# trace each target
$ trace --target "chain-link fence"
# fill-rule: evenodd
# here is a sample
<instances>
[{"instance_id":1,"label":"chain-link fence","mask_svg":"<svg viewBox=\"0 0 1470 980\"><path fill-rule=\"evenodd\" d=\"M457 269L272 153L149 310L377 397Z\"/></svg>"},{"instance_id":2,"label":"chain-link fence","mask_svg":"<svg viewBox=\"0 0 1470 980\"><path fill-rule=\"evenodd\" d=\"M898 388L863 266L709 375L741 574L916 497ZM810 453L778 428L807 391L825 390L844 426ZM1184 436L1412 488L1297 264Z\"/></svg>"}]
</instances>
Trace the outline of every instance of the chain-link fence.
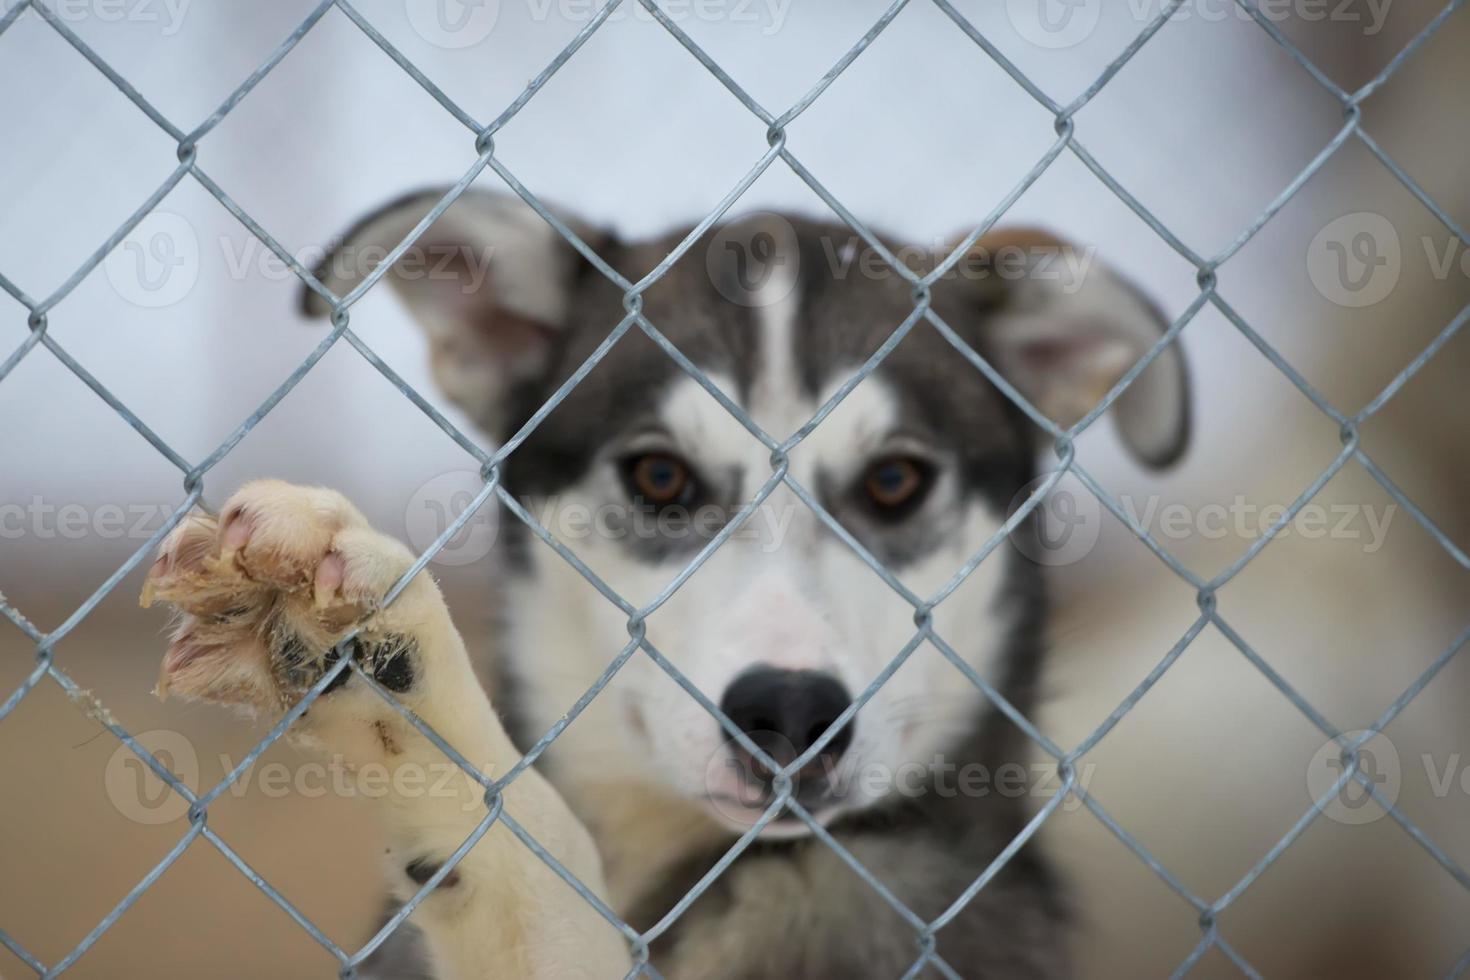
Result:
<instances>
[{"instance_id":1,"label":"chain-link fence","mask_svg":"<svg viewBox=\"0 0 1470 980\"><path fill-rule=\"evenodd\" d=\"M0 15L0 34L25 15L41 18L177 144L178 166L55 291L39 300L0 273L0 286L28 310L28 336L0 365L0 381L39 346L50 352L183 474L183 496L167 522L54 630L44 632L0 598L0 612L35 643L37 665L0 706L0 721L48 680L82 702L87 695L55 661L62 642L204 497L207 474L291 391L331 348L345 341L477 462L483 488L387 595L392 600L493 496L625 615L630 638L599 678L511 770L495 779L485 776L346 655L212 789L195 793L105 710L93 715L189 805L187 833L62 959L45 964L0 927L0 942L40 976L56 976L75 964L200 837L213 847L336 959L345 978L390 936L494 824L503 825L627 938L636 974L658 975L648 949L783 811L803 822L914 929L914 958L909 977L929 969L956 977L944 958L943 928L975 897L1069 797L1079 802L1198 915L1200 939L1175 973L1185 975L1210 949L1219 949L1248 977L1259 974L1222 933L1218 918L1294 843L1344 787L1355 780L1446 873L1470 890L1470 874L1389 801L1360 766L1359 748L1396 718L1470 638L1467 628L1367 728L1349 735L1314 707L1220 615L1215 597L1345 465L1359 465L1464 568L1470 559L1375 463L1360 445L1359 431L1470 319L1466 307L1375 397L1356 410L1342 410L1327 400L1231 306L1218 287L1217 274L1345 143L1356 139L1463 244L1470 237L1361 126L1362 106L1465 2L1452 0L1361 89L1345 91L1313 64L1251 0L1236 5L1340 104L1342 127L1301 172L1220 252L1203 256L1177 237L1091 155L1079 137L1076 116L1168 22L1184 0L1168 2L1098 77L1068 103L1055 102L946 0L931 0L965 36L1052 116L1056 140L1020 181L946 258L923 275L909 269L831 193L787 145L786 128L824 93L909 2L897 0L794 105L775 113L760 104L653 0L635 1L766 128L766 147L742 178L654 269L636 283L622 276L539 201L496 155L495 136L618 9L636 0L610 0L496 118L483 123L446 95L346 0L323 0L207 118L187 131L165 116L88 45L43 0L24 0ZM187 179L196 181L331 307L331 330L309 355L208 456L191 462L173 449L48 333L48 316L175 187ZM334 6L465 128L477 160L373 272L343 296L335 296L212 179L200 160L200 143ZM359 950L344 949L327 936L209 826L209 809L343 672L351 670L484 788L485 814L473 831L412 898ZM456 427L380 358L350 327L351 308L486 169L490 169L622 292L626 314L594 352L514 436L492 453ZM651 602L637 607L618 594L521 505L501 481L502 464L625 334L643 332L770 452L771 473L759 490ZM774 772L774 797L761 817L653 927L638 932L557 862L503 806L502 789L537 760L632 658L650 657L759 762ZM643 313L642 295L717 222L760 176L779 162L806 184L912 287L913 310L851 378L794 434L767 433L675 347ZM785 767L779 766L647 639L645 622L784 484L888 586L913 608L914 635L821 738ZM836 520L790 472L787 455L920 323L925 321L1052 438L1058 464L1000 529L932 596L915 595ZM930 307L930 290L1063 153L1070 153L1196 270L1198 294L1153 346L1079 423L1062 429L1028 401ZM1061 783L1020 832L941 915L926 921L904 905L792 797L792 780L923 644L931 645L1056 764ZM1263 534L1218 575L1205 580L1183 565L1099 484L1076 457L1075 442L1208 304L1213 307L1340 429L1341 451ZM935 631L932 613L1034 510L1069 472L1196 593L1199 616L1105 721L1074 747L1058 745L1015 708ZM1336 781L1232 887L1214 898L1195 894L1118 822L1077 780L1077 764L1128 714L1209 625L1214 627L1314 726L1341 748L1342 769ZM1450 970L1456 977L1470 967L1469 949Z\"/></svg>"}]
</instances>

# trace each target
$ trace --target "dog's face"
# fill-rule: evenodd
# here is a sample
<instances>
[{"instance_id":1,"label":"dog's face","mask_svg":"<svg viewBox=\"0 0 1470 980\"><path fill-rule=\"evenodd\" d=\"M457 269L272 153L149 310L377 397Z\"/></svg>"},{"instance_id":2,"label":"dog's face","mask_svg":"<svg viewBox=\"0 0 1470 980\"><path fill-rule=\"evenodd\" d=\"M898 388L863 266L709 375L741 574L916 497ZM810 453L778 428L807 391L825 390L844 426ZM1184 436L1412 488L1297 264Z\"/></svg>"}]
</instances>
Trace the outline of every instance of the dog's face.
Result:
<instances>
[{"instance_id":1,"label":"dog's face","mask_svg":"<svg viewBox=\"0 0 1470 980\"><path fill-rule=\"evenodd\" d=\"M983 716L985 699L948 657L998 682L1033 578L1007 543L974 568L967 565L1026 497L1039 431L935 326L920 320L856 388L848 383L915 311L912 286L847 229L764 215L710 232L639 297L647 320L721 397L634 324L508 457L503 481L525 508L637 614L631 628L779 765L809 759L792 780L796 799L822 820L912 789ZM390 277L430 336L435 377L448 394L500 440L510 439L599 349L626 315L623 293L518 200L466 195L415 246L416 275L403 264ZM933 286L933 308L948 326L1051 418L1066 426L1082 416L1157 340L1164 326L1131 287L1032 232L1000 242L992 237ZM731 827L749 827L771 802L769 774L651 654L635 651L587 714L575 764L590 780L636 780L706 806ZM530 542L509 584L507 650L532 725L547 729L630 643L630 615L552 549ZM1147 462L1166 463L1181 451L1185 430L1184 367L1172 347L1138 378L1116 407L1126 443ZM573 225L603 259L634 282L660 263L683 235L631 246ZM393 247L433 203L433 195L402 201L355 229L348 245ZM323 267L323 280L337 291L362 271L345 250ZM912 596L927 604L947 652L919 639ZM888 679L860 708L852 701L885 671ZM720 399L739 407L769 441L752 432ZM996 245L1015 248L1009 276ZM921 269L942 258L901 254ZM778 820L770 832L798 832L799 824Z\"/></svg>"}]
</instances>

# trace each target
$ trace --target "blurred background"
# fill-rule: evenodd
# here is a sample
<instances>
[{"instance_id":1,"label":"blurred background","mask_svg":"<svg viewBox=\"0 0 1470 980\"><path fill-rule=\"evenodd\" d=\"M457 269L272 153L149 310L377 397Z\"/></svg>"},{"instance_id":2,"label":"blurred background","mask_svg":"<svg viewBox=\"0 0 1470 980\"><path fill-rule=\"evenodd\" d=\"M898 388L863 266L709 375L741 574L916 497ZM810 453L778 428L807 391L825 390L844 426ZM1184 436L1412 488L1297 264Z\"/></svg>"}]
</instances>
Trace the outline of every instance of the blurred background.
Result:
<instances>
[{"instance_id":1,"label":"blurred background","mask_svg":"<svg viewBox=\"0 0 1470 980\"><path fill-rule=\"evenodd\" d=\"M48 315L50 335L187 461L203 459L272 392L327 331L297 313L298 282L219 202L188 178ZM1140 201L1199 254L1220 252L1342 127L1341 105L1231 2L1190 0L1076 118L1078 140ZM1350 140L1219 273L1220 294L1330 402L1349 414L1365 405L1470 302L1467 248L1355 140ZM929 245L967 231L999 202L1055 140L1050 116L931 3L913 2L789 129L789 147L851 212L898 238ZM1315 708L1345 731L1371 724L1470 623L1470 574L1352 461L1316 498L1327 526L1294 524L1218 594L1221 616ZM1210 901L1231 889L1308 810L1327 757L1322 734L1220 632L1208 627L1131 714L1083 760L1090 791L1190 891ZM496 138L498 157L536 194L631 237L704 216L765 151L764 128L643 10L614 15ZM335 8L199 145L199 166L292 253L311 259L356 217L408 189L452 183L474 162L473 137ZM184 809L95 720L95 702L73 704L47 680L0 723L0 927L49 965L69 952L186 831ZM139 548L183 498L181 474L46 349L37 347L0 384L0 593L42 631L57 627ZM0 37L0 273L36 299L55 291L176 167L175 145L32 10ZM1181 335L1195 383L1193 449L1162 477L1129 463L1107 425L1088 431L1077 457L1198 575L1228 568L1341 451L1338 429L1220 313L1206 307ZM1327 811L1219 917L1220 932L1264 976L1442 977L1470 946L1470 892L1370 802ZM348 346L339 344L206 478L206 499L217 505L246 478L269 475L341 488L381 527L424 547L424 508L466 482L473 462ZM1078 743L1147 675L1199 616L1193 592L1112 517L1092 509L1094 545L1051 569L1060 604L1038 725L1064 747ZM70 970L76 977L335 976L332 958L207 844L199 841ZM334 940L352 949L368 936L381 895L372 814L345 795L292 783L302 757L279 745L209 811L210 826ZM308 0L77 0L51 9L185 132L207 117L314 7ZM360 0L360 14L477 119L493 119L595 14L585 0ZM139 568L56 646L56 663L194 786L212 786L264 733L215 710L152 699L164 614L138 610ZM1076 889L1080 976L1168 976L1199 941L1198 914L1086 811L1066 805L1042 832ZM712 0L666 5L671 17L774 113L795 102L884 12L871 0ZM1470 548L1469 338L1458 334L1361 431L1362 447L1460 548ZM1460 13L1363 104L1363 126L1456 222L1466 225L1470 15ZM1470 666L1461 654L1372 744L1382 790L1456 863L1470 866ZM1153 0L958 2L955 7L1041 88L1064 104L1085 88L1160 9ZM1194 271L1077 160L1065 152L1005 219L1051 227L1137 280L1174 317L1198 295ZM1442 8L1436 0L1301 0L1267 5L1274 25L1349 92L1371 80ZM352 310L352 328L445 413L461 421L430 383L423 342L392 295L374 289ZM490 560L463 550L432 565L473 648L484 646ZM831 215L809 188L777 162L734 207ZM0 620L0 697L34 668L33 644ZM0 357L26 339L26 309L0 292ZM1209 952L1194 975L1239 976L1220 951ZM0 977L26 977L30 968L0 948Z\"/></svg>"}]
</instances>

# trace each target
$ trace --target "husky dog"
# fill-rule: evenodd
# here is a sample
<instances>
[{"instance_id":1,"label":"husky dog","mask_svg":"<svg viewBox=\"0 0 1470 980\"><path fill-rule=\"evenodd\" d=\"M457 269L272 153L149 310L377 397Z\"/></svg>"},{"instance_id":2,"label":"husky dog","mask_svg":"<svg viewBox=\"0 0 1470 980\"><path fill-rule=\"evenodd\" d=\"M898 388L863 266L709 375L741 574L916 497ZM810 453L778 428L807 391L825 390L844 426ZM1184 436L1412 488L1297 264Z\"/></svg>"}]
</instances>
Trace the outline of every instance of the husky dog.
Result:
<instances>
[{"instance_id":1,"label":"husky dog","mask_svg":"<svg viewBox=\"0 0 1470 980\"><path fill-rule=\"evenodd\" d=\"M428 337L433 373L445 395L497 441L520 440L497 475L518 509L550 530L574 558L545 545L516 513L501 514L493 709L433 580L422 571L386 606L381 600L416 558L332 490L262 480L245 485L214 515L192 514L166 540L143 593L182 612L163 664L159 690L280 715L336 660L339 639L357 629L352 653L381 686L488 775L502 777L624 653L619 670L538 760L503 789L503 811L644 938L632 943L499 819L452 868L445 863L486 816L484 788L466 775L436 790L395 788L378 806L392 843L386 877L400 902L433 879L438 886L364 969L376 977L619 977L644 961L666 977L895 977L948 972L971 977L1067 976L1065 888L1035 845L1018 850L972 895L966 895L1031 817L1024 794L972 791L954 773L1025 759L1024 737L956 664L985 680L1023 715L1033 708L1045 611L1041 567L1008 542L969 567L1034 486L1041 429L963 354L968 346L1046 416L1066 427L1083 417L1158 342L1165 324L1134 288L1038 231L990 233L935 279L928 300L948 331L922 319L830 412L822 412L926 297L850 231L793 217L761 214L713 229L632 300L554 227L516 198L471 192L458 199L386 276ZM338 753L352 765L431 766L444 755L396 708L347 670L292 728L298 740ZM1152 467L1176 460L1188 437L1187 384L1182 355L1170 344L1111 406L1123 444ZM397 200L349 231L318 274L337 296L351 289L438 201L439 191ZM558 218L598 256L633 282L660 264L689 232L631 244L570 218ZM645 316L672 351L635 325L543 419L536 415L633 310ZM787 791L792 801L716 876L717 864ZM943 258L885 246L919 271ZM739 406L771 441L763 443L724 403ZM714 704L748 738L734 739L709 707ZM887 671L883 685L854 711L854 699ZM306 311L323 315L327 305L309 292ZM579 562L623 602L588 583Z\"/></svg>"}]
</instances>

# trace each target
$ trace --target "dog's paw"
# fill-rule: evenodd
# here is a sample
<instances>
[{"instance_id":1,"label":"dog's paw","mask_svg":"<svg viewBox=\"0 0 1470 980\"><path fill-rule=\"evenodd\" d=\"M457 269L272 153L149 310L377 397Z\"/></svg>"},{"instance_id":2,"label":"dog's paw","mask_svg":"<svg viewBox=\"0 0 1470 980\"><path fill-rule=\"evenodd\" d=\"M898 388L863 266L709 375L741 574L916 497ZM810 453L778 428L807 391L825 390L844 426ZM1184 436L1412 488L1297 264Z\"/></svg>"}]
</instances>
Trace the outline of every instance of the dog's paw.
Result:
<instances>
[{"instance_id":1,"label":"dog's paw","mask_svg":"<svg viewBox=\"0 0 1470 980\"><path fill-rule=\"evenodd\" d=\"M246 485L230 499L218 517L190 514L165 540L145 583L141 603L167 602L180 612L161 670L156 693L225 703L272 715L286 711L339 660L338 646L346 634L359 629L348 650L381 685L410 699L435 658L463 658L462 645L457 642L435 585L422 571L387 608L379 608L382 600L415 559L401 543L373 530L362 515L337 491L296 486L276 481L257 481ZM310 712L318 729L324 713L341 715L345 709L373 724L374 706L393 711L348 670L337 675Z\"/></svg>"}]
</instances>

